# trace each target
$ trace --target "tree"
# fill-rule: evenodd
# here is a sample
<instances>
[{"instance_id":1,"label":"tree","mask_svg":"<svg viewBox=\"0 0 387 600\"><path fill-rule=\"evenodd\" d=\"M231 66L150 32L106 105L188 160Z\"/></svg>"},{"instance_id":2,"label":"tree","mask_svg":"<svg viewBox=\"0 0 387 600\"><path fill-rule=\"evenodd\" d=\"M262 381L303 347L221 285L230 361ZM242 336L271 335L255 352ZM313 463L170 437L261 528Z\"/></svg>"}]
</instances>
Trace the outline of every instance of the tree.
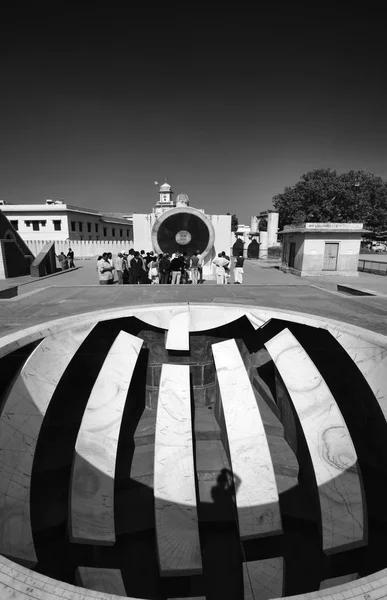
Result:
<instances>
[{"instance_id":1,"label":"tree","mask_svg":"<svg viewBox=\"0 0 387 600\"><path fill-rule=\"evenodd\" d=\"M267 220L264 216L261 220L260 218L258 229L260 231L267 231Z\"/></svg>"},{"instance_id":2,"label":"tree","mask_svg":"<svg viewBox=\"0 0 387 600\"><path fill-rule=\"evenodd\" d=\"M237 218L236 214L232 214L234 215L231 215L231 231L233 232L237 232L239 224L238 218ZM229 211L226 215L230 215Z\"/></svg>"},{"instance_id":3,"label":"tree","mask_svg":"<svg viewBox=\"0 0 387 600\"><path fill-rule=\"evenodd\" d=\"M283 193L276 195L273 199L273 205L279 212L279 225L281 229L287 224L298 224L305 221L320 222L363 222L365 227L377 231L387 229L387 182L380 177L366 171L356 171L352 170L347 173L339 174L333 169L319 169L304 174L298 183L291 187L286 187Z\"/></svg>"}]
</instances>

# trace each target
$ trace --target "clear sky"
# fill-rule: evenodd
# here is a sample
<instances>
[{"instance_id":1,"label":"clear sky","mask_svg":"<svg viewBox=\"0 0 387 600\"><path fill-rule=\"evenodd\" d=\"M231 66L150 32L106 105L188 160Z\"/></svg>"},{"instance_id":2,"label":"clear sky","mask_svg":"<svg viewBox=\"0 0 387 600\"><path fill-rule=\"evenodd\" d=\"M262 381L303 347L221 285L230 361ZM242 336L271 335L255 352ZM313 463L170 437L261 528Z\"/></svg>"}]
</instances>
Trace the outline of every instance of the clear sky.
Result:
<instances>
[{"instance_id":1,"label":"clear sky","mask_svg":"<svg viewBox=\"0 0 387 600\"><path fill-rule=\"evenodd\" d=\"M0 31L1 68L0 73L0 198L13 203L35 203L50 198L107 211L150 212L158 197L155 181L163 182L166 176L175 193L188 193L191 205L211 213L236 213L240 222L249 223L250 216L272 206L272 197L294 183L308 170L327 167L339 170L366 169L387 179L387 34L386 22L376 3L349 4L345 3L195 4L164 4L155 9L150 2L140 10L127 2L126 11L70 9L58 1L52 8L9 9L1 14Z\"/></svg>"}]
</instances>

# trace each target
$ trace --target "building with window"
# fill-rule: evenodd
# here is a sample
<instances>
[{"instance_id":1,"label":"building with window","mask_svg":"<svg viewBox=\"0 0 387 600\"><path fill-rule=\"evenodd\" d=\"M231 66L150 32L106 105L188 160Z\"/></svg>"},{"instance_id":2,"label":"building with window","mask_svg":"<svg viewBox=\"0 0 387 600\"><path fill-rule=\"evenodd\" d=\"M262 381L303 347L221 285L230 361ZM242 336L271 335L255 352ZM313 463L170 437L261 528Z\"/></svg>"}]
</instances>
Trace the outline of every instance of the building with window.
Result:
<instances>
[{"instance_id":1,"label":"building with window","mask_svg":"<svg viewBox=\"0 0 387 600\"><path fill-rule=\"evenodd\" d=\"M111 240L120 241L133 241L133 226L132 215L121 213L103 213L94 209L84 208L47 199L45 204L14 204L0 203L0 208L23 240L77 241L107 241Z\"/></svg>"}]
</instances>

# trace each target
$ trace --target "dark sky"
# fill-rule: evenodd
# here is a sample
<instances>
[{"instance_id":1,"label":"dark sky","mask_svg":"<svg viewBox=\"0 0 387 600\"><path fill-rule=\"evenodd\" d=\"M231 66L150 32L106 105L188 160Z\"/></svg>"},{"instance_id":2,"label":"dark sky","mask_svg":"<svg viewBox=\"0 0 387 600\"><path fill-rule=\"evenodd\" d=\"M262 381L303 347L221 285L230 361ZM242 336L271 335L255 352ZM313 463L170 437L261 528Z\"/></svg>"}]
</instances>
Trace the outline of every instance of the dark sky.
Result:
<instances>
[{"instance_id":1,"label":"dark sky","mask_svg":"<svg viewBox=\"0 0 387 600\"><path fill-rule=\"evenodd\" d=\"M295 182L310 169L328 167L339 170L365 169L387 178L387 78L386 74L387 24L376 4L319 3L221 4L166 4L155 9L151 3L139 9L128 3L126 11L69 9L65 4L56 3L52 9L5 10L0 15L1 86L0 101L0 198L13 203L44 202L47 197L83 206L112 211L149 212L159 196L154 181L163 182L166 176L175 193L188 193L191 205L213 213L235 212L241 222L249 223L249 216L272 206L272 196Z\"/></svg>"}]
</instances>

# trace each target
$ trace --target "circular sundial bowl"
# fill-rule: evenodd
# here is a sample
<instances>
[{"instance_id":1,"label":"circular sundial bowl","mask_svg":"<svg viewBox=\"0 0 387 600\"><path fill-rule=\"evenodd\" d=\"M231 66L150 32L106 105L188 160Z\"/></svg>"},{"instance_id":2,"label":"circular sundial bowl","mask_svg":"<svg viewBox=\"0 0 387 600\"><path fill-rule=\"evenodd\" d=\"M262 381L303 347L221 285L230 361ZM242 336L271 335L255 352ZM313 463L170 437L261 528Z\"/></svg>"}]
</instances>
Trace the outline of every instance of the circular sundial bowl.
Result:
<instances>
[{"instance_id":1,"label":"circular sundial bowl","mask_svg":"<svg viewBox=\"0 0 387 600\"><path fill-rule=\"evenodd\" d=\"M313 592L313 598L346 592L363 598L368 588L382 597L387 575L384 543L387 526L382 491L386 475L387 337L348 324L298 313L245 305L169 304L91 312L43 324L0 338L0 588L4 597L13 588L15 598L69 596L103 598L107 592L131 598L260 598L273 598Z\"/></svg>"}]
</instances>

